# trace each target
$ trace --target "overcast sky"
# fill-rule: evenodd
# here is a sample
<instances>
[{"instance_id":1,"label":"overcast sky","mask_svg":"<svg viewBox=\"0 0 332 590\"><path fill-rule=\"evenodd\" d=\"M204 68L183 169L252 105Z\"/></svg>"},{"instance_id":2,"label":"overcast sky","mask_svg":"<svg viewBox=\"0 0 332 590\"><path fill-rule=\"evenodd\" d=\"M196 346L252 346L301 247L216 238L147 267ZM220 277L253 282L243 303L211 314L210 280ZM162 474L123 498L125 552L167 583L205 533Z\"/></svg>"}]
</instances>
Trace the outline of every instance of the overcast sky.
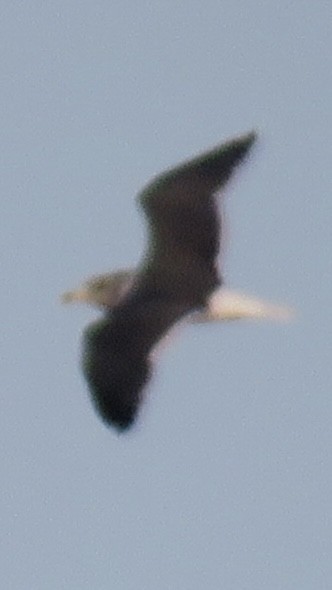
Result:
<instances>
[{"instance_id":1,"label":"overcast sky","mask_svg":"<svg viewBox=\"0 0 332 590\"><path fill-rule=\"evenodd\" d=\"M14 590L258 590L328 590L331 586L331 315L331 155L330 2L321 0L296 2L199 0L139 1L14 0L2 3L0 23L1 86L1 301L1 536L0 569L3 588ZM144 225L134 203L135 194L152 175L227 138L254 128L261 133L258 147L231 187L226 202L228 225L224 272L228 285L296 307L298 319L290 325L251 322L187 327L163 354L137 426L127 435L120 436L102 424L92 408L79 366L81 330L98 315L90 309L60 306L58 295L91 274L137 263L144 245Z\"/></svg>"}]
</instances>

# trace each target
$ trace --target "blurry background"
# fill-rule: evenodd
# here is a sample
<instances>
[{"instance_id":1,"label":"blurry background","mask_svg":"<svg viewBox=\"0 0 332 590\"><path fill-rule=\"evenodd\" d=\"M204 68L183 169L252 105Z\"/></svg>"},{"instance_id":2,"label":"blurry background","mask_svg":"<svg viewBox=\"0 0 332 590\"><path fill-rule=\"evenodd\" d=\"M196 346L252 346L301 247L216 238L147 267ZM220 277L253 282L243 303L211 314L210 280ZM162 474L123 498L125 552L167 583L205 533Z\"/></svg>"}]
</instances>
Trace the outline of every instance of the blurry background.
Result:
<instances>
[{"instance_id":1,"label":"blurry background","mask_svg":"<svg viewBox=\"0 0 332 590\"><path fill-rule=\"evenodd\" d=\"M11 1L1 7L1 268L1 538L0 569L4 587L12 590L107 589L125 590L212 589L326 590L331 584L331 360L331 107L329 3L256 1L101 1ZM248 323L187 327L165 352L158 367L137 427L124 437L100 423L90 403L79 365L80 332L98 314L86 308L61 307L58 295L91 274L137 263L144 245L144 223L135 206L134 195L152 175L223 140L254 128L260 131L260 145L232 185L227 199L228 243L224 272L229 285L298 308L294 324Z\"/></svg>"}]
</instances>

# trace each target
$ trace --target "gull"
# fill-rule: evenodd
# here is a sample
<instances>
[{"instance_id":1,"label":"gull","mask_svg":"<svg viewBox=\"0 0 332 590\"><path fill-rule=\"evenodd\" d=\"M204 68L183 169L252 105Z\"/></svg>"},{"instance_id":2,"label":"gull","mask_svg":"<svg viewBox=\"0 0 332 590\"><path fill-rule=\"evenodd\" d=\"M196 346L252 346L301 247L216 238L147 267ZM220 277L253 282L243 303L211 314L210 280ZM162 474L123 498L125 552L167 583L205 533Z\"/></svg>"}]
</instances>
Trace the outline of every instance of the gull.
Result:
<instances>
[{"instance_id":1,"label":"gull","mask_svg":"<svg viewBox=\"0 0 332 590\"><path fill-rule=\"evenodd\" d=\"M210 321L256 317L288 319L290 310L224 288L218 265L218 258L223 234L222 217L219 208L219 198L236 169L247 157L256 139L256 132L251 132L222 144L159 175L148 184L138 196L138 202L145 215L148 225L147 248L137 269L122 270L94 277L83 284L81 288L64 294L63 301L84 301L102 308L103 317L86 328L83 337L82 367L96 408L105 423L123 431L131 427L137 418L152 371L154 351L174 327L185 320L201 323Z\"/></svg>"}]
</instances>

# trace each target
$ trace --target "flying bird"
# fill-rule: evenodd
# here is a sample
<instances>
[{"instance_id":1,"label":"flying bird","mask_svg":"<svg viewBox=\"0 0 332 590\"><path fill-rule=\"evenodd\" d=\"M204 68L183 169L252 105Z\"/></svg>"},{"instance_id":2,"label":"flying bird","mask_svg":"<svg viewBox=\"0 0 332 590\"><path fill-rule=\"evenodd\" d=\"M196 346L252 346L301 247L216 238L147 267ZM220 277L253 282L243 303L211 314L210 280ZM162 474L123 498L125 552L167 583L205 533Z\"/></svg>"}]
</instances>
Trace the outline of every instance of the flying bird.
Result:
<instances>
[{"instance_id":1,"label":"flying bird","mask_svg":"<svg viewBox=\"0 0 332 590\"><path fill-rule=\"evenodd\" d=\"M122 431L128 429L135 421L148 383L152 373L152 358L155 347L177 323L188 317L196 321L207 321L211 319L225 319L220 314L220 308L222 279L219 272L217 262L223 232L218 202L218 192L223 190L235 170L247 156L256 139L255 131L222 144L207 152L159 175L148 184L138 196L138 202L146 217L148 224L148 244L141 263L136 271L119 271L110 275L96 277L86 284L90 289L90 302L103 307L104 317L86 328L83 338L83 370L97 410L104 421ZM278 309L265 305L265 312L268 316ZM64 294L64 301L76 298L71 294ZM257 308L259 300L252 300L252 305ZM238 294L238 303L245 297ZM239 317L246 317L244 310Z\"/></svg>"},{"instance_id":2,"label":"flying bird","mask_svg":"<svg viewBox=\"0 0 332 590\"><path fill-rule=\"evenodd\" d=\"M294 311L287 306L269 302L251 295L227 288L222 285L209 298L206 306L202 309L189 314L187 319L192 323L203 323L244 319L264 319L280 321L287 321L293 317ZM84 303L105 311L111 311L125 296L133 285L137 271L133 269L123 269L113 272L96 275L85 281L78 288L64 293L61 297L62 303Z\"/></svg>"}]
</instances>

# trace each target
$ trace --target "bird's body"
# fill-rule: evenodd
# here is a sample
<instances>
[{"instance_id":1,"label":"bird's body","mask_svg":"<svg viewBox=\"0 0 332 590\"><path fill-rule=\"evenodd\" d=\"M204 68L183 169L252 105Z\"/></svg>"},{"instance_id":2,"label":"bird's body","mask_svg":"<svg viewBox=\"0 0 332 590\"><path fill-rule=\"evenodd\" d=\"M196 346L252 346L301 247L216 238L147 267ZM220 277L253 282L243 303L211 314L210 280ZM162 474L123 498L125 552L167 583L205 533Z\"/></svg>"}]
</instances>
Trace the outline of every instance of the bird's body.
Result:
<instances>
[{"instance_id":1,"label":"bird's body","mask_svg":"<svg viewBox=\"0 0 332 590\"><path fill-rule=\"evenodd\" d=\"M188 320L192 323L204 323L220 321L229 321L243 319L267 319L281 321L286 321L294 317L294 310L284 305L277 304L236 290L230 289L223 285L214 291L203 308L188 315ZM62 303L81 302L108 312L112 311L126 295L135 282L136 269L127 269L93 276L76 289L62 294Z\"/></svg>"},{"instance_id":2,"label":"bird's body","mask_svg":"<svg viewBox=\"0 0 332 590\"><path fill-rule=\"evenodd\" d=\"M157 177L139 196L139 202L148 220L149 238L148 247L141 264L135 273L119 272L118 290L114 292L103 319L87 328L84 337L83 364L84 372L97 408L103 420L121 430L128 428L136 418L145 387L151 375L151 351L173 326L188 315L206 309L212 295L221 284L217 263L222 233L221 218L218 209L216 193L225 186L235 169L247 155L255 139L256 134L252 133L226 143Z\"/></svg>"}]
</instances>

